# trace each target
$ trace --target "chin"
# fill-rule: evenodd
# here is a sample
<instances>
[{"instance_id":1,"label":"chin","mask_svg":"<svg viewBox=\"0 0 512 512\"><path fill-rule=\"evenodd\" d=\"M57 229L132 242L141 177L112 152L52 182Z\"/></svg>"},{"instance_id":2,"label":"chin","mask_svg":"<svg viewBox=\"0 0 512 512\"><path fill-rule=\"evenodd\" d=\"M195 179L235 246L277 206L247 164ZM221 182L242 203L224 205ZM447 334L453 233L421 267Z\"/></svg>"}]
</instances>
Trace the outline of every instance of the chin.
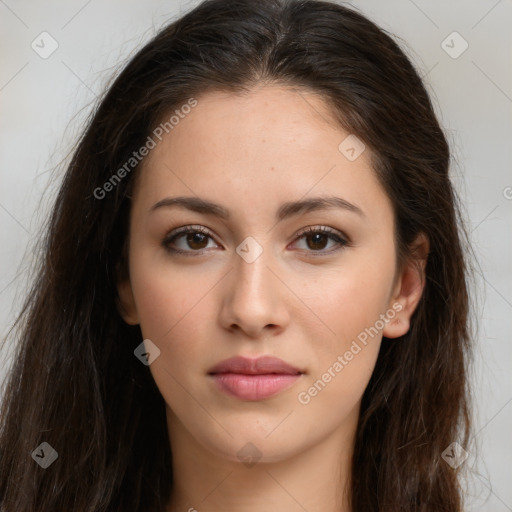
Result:
<instances>
[{"instance_id":1,"label":"chin","mask_svg":"<svg viewBox=\"0 0 512 512\"><path fill-rule=\"evenodd\" d=\"M259 426L256 422L252 426L241 427L239 423L231 428L225 424L232 435L232 438L224 432L212 437L211 432L196 432L198 441L209 451L216 456L231 462L241 462L250 467L256 463L276 463L290 459L305 451L316 442L314 438L306 432L295 431L291 432L287 429L276 426L282 421L282 417L274 421L271 428Z\"/></svg>"}]
</instances>

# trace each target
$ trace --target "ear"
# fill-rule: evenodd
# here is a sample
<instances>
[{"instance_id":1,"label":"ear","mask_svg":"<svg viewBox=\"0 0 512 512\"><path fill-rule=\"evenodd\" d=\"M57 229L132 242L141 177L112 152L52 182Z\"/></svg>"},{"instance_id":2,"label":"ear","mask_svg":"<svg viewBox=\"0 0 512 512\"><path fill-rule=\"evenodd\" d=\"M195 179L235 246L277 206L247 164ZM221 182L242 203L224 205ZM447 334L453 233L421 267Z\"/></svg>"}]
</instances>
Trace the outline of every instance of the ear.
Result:
<instances>
[{"instance_id":1,"label":"ear","mask_svg":"<svg viewBox=\"0 0 512 512\"><path fill-rule=\"evenodd\" d=\"M136 325L140 323L135 302L129 274L127 267L126 259L123 256L123 260L116 265L116 275L118 296L116 299L117 308L121 316L126 323L130 325Z\"/></svg>"},{"instance_id":2,"label":"ear","mask_svg":"<svg viewBox=\"0 0 512 512\"><path fill-rule=\"evenodd\" d=\"M421 232L412 244L409 258L401 272L397 277L390 301L389 308L396 311L396 316L385 327L383 331L383 336L390 338L396 338L405 334L409 331L411 318L420 300L425 284L426 274L425 272L429 249L429 239Z\"/></svg>"},{"instance_id":3,"label":"ear","mask_svg":"<svg viewBox=\"0 0 512 512\"><path fill-rule=\"evenodd\" d=\"M139 324L139 318L137 312L130 280L128 279L117 284L118 296L116 303L119 313L125 322L130 325L135 325Z\"/></svg>"}]
</instances>

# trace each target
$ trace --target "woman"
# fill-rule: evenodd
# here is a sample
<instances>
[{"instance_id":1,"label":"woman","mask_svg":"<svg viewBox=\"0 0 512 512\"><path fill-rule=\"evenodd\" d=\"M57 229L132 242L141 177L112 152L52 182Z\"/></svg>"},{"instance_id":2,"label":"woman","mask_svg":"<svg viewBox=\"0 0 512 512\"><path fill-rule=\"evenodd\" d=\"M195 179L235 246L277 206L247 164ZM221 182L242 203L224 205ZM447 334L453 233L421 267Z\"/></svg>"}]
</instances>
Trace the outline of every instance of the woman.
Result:
<instances>
[{"instance_id":1,"label":"woman","mask_svg":"<svg viewBox=\"0 0 512 512\"><path fill-rule=\"evenodd\" d=\"M165 28L128 63L94 113L74 153L50 219L38 275L19 321L19 348L4 397L0 443L0 498L2 511L301 511L461 511L463 506L459 474L470 434L467 364L471 354L463 231L448 173L450 152L426 91L414 67L390 36L354 10L328 2L270 0L209 0Z\"/></svg>"}]
</instances>

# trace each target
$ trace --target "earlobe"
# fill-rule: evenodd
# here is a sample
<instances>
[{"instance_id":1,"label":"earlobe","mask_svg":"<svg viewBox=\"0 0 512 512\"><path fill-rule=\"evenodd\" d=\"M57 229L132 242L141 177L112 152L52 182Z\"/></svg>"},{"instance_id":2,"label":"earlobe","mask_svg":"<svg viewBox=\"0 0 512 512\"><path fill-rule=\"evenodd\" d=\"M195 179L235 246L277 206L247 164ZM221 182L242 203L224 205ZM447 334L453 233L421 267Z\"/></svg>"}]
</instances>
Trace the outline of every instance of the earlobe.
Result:
<instances>
[{"instance_id":1,"label":"earlobe","mask_svg":"<svg viewBox=\"0 0 512 512\"><path fill-rule=\"evenodd\" d=\"M116 303L119 313L125 322L130 325L135 325L139 324L139 320L130 281L128 278L117 284L118 295Z\"/></svg>"},{"instance_id":2,"label":"earlobe","mask_svg":"<svg viewBox=\"0 0 512 512\"><path fill-rule=\"evenodd\" d=\"M426 276L426 266L429 249L429 242L427 237L422 232L416 239L411 248L411 254L404 268L399 276L393 292L389 307L396 311L396 315L386 326L383 331L383 336L390 338L396 338L404 335L409 331L411 318L419 303L425 286Z\"/></svg>"},{"instance_id":3,"label":"earlobe","mask_svg":"<svg viewBox=\"0 0 512 512\"><path fill-rule=\"evenodd\" d=\"M132 325L137 325L141 322L139 320L136 306L130 278L128 264L128 252L129 242L127 238L123 245L120 258L115 267L115 276L118 295L115 300L118 311L120 315L127 324Z\"/></svg>"},{"instance_id":4,"label":"earlobe","mask_svg":"<svg viewBox=\"0 0 512 512\"><path fill-rule=\"evenodd\" d=\"M139 320L130 279L127 260L127 244L126 242L123 248L121 260L116 264L115 273L117 284L117 289L118 295L116 298L116 305L119 313L125 322L130 325L135 325L139 324Z\"/></svg>"}]
</instances>

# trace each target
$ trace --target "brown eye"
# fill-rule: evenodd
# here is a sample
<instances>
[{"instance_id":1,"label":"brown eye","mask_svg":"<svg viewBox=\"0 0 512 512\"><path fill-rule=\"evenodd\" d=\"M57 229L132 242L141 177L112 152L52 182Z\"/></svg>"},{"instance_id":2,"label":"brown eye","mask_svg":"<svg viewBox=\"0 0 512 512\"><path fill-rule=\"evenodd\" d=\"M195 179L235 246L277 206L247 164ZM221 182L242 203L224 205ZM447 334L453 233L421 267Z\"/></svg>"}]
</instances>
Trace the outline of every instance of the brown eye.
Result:
<instances>
[{"instance_id":1,"label":"brown eye","mask_svg":"<svg viewBox=\"0 0 512 512\"><path fill-rule=\"evenodd\" d=\"M324 249L329 240L328 236L322 233L316 233L312 234L305 235L305 240L311 241L311 243L307 243L308 247L313 250L320 250Z\"/></svg>"},{"instance_id":2,"label":"brown eye","mask_svg":"<svg viewBox=\"0 0 512 512\"><path fill-rule=\"evenodd\" d=\"M162 242L163 247L170 252L187 254L188 253L199 253L203 250L208 248L208 244L210 240L213 240L212 236L201 226L188 226L171 232Z\"/></svg>"},{"instance_id":3,"label":"brown eye","mask_svg":"<svg viewBox=\"0 0 512 512\"><path fill-rule=\"evenodd\" d=\"M186 242L190 248L199 250L205 248L207 244L208 240L208 236L201 233L190 233L185 236Z\"/></svg>"},{"instance_id":4,"label":"brown eye","mask_svg":"<svg viewBox=\"0 0 512 512\"><path fill-rule=\"evenodd\" d=\"M310 253L319 253L318 256L324 255L328 255L349 244L348 239L336 231L324 226L318 227L310 227L297 234L297 239L305 241L305 246L298 248ZM333 242L329 248L329 242ZM334 244L334 249L332 248Z\"/></svg>"}]
</instances>

